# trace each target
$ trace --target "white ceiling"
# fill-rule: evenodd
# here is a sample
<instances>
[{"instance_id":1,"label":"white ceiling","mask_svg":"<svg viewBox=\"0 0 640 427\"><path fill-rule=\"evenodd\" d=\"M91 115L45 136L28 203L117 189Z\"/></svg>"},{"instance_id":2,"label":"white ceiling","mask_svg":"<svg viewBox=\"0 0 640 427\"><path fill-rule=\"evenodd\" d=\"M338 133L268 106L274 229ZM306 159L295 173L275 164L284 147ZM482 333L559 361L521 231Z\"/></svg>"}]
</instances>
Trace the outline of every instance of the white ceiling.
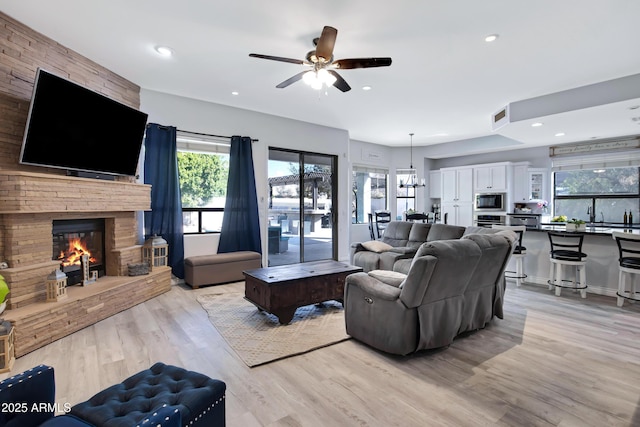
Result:
<instances>
[{"instance_id":1,"label":"white ceiling","mask_svg":"<svg viewBox=\"0 0 640 427\"><path fill-rule=\"evenodd\" d=\"M511 124L492 132L491 116L508 104L640 73L640 0L483 0L395 0L327 0L323 1L245 0L226 1L176 0L0 0L1 11L145 88L348 130L352 139L391 146L408 146L410 132L414 132L414 145L428 145L461 140L488 141L486 151L640 134L640 104L640 95L634 88L601 106L596 96L588 107L547 115L542 109L541 116ZM249 52L303 59L326 24L339 29L334 52L336 59L387 56L394 60L390 67L339 71L353 89L345 94L332 87L327 93L315 91L300 81L282 90L274 86L303 70L301 65L250 58ZM170 46L176 54L169 59L159 57L153 50L156 45ZM494 43L485 43L484 36L495 33L501 35ZM532 121L541 121L546 125L532 129ZM362 91L363 85L372 85L372 91ZM553 136L564 131L564 137Z\"/></svg>"}]
</instances>

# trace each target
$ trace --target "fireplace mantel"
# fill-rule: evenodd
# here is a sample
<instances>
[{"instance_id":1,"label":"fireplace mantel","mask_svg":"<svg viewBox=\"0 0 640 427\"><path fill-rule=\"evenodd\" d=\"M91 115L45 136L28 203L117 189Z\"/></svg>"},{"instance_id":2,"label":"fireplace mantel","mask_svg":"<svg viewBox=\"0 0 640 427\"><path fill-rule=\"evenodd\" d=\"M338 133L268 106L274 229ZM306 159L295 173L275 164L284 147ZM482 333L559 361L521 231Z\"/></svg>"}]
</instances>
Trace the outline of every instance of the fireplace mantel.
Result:
<instances>
[{"instance_id":1,"label":"fireplace mantel","mask_svg":"<svg viewBox=\"0 0 640 427\"><path fill-rule=\"evenodd\" d=\"M35 213L117 211L121 212L150 210L151 185L121 181L111 181L49 174L7 170L0 170L0 193L4 201L0 204L0 214Z\"/></svg>"}]
</instances>

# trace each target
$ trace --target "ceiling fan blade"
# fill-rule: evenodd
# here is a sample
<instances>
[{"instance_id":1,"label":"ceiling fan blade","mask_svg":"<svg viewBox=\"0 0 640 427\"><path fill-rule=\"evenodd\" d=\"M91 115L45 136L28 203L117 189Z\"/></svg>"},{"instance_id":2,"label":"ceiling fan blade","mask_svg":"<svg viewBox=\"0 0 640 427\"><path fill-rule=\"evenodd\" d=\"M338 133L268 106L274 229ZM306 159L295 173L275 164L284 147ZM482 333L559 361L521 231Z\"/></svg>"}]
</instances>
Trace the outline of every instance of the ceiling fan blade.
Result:
<instances>
[{"instance_id":1,"label":"ceiling fan blade","mask_svg":"<svg viewBox=\"0 0 640 427\"><path fill-rule=\"evenodd\" d=\"M328 72L336 78L336 80L333 84L333 86L343 92L346 92L352 89L349 85L336 71L332 70L327 70Z\"/></svg>"},{"instance_id":2,"label":"ceiling fan blade","mask_svg":"<svg viewBox=\"0 0 640 427\"><path fill-rule=\"evenodd\" d=\"M381 57L379 58L364 58L342 59L334 61L332 65L339 69L345 69L366 68L377 67L390 66L393 60L389 57Z\"/></svg>"},{"instance_id":3,"label":"ceiling fan blade","mask_svg":"<svg viewBox=\"0 0 640 427\"><path fill-rule=\"evenodd\" d=\"M324 62L328 62L332 58L333 52L334 47L337 35L337 29L329 26L325 26L319 39L315 50L317 58L323 58Z\"/></svg>"},{"instance_id":4,"label":"ceiling fan blade","mask_svg":"<svg viewBox=\"0 0 640 427\"><path fill-rule=\"evenodd\" d=\"M252 57L271 60L290 63L297 64L301 65L304 64L304 61L298 59L294 59L275 56L265 55L252 53L248 56Z\"/></svg>"},{"instance_id":5,"label":"ceiling fan blade","mask_svg":"<svg viewBox=\"0 0 640 427\"><path fill-rule=\"evenodd\" d=\"M310 70L306 70L304 71L299 73L295 75L284 81L276 86L278 88L284 88L302 79L303 75Z\"/></svg>"}]
</instances>

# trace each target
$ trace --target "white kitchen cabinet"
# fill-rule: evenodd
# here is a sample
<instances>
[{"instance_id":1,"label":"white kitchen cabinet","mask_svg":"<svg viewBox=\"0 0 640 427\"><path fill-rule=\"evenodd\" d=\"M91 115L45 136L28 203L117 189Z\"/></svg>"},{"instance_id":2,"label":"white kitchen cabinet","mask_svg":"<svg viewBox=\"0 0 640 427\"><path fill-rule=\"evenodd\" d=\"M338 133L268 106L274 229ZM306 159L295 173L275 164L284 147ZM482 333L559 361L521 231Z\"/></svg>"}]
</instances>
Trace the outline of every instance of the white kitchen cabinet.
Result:
<instances>
[{"instance_id":1,"label":"white kitchen cabinet","mask_svg":"<svg viewBox=\"0 0 640 427\"><path fill-rule=\"evenodd\" d=\"M543 168L530 168L528 171L528 185L527 189L529 198L529 200L533 201L544 200L549 200L547 194L547 178L549 173L547 169Z\"/></svg>"},{"instance_id":2,"label":"white kitchen cabinet","mask_svg":"<svg viewBox=\"0 0 640 427\"><path fill-rule=\"evenodd\" d=\"M446 215L446 222L451 225L468 226L473 225L473 203L469 202L449 202L441 204L441 216L443 223Z\"/></svg>"},{"instance_id":3,"label":"white kitchen cabinet","mask_svg":"<svg viewBox=\"0 0 640 427\"><path fill-rule=\"evenodd\" d=\"M513 189L512 199L514 203L528 203L530 199L529 174L529 168L528 164L520 164L514 166Z\"/></svg>"},{"instance_id":4,"label":"white kitchen cabinet","mask_svg":"<svg viewBox=\"0 0 640 427\"><path fill-rule=\"evenodd\" d=\"M508 187L507 182L507 165L493 165L491 166L474 167L475 181L475 190L478 192L506 192Z\"/></svg>"},{"instance_id":5,"label":"white kitchen cabinet","mask_svg":"<svg viewBox=\"0 0 640 427\"><path fill-rule=\"evenodd\" d=\"M512 197L513 203L534 203L540 200L548 200L548 179L549 171L544 168L529 168L527 164L514 165L513 191Z\"/></svg>"},{"instance_id":6,"label":"white kitchen cabinet","mask_svg":"<svg viewBox=\"0 0 640 427\"><path fill-rule=\"evenodd\" d=\"M442 203L452 202L463 203L473 203L473 168L448 168L441 170L442 189L441 194Z\"/></svg>"}]
</instances>

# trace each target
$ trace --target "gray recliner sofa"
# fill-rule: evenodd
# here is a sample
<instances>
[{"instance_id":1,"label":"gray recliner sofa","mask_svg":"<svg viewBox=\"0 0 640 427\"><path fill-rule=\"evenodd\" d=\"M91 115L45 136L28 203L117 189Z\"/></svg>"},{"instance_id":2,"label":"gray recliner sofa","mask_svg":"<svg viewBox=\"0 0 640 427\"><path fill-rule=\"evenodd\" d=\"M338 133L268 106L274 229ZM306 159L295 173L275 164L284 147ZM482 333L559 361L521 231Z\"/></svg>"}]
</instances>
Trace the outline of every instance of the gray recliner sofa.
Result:
<instances>
[{"instance_id":1,"label":"gray recliner sofa","mask_svg":"<svg viewBox=\"0 0 640 427\"><path fill-rule=\"evenodd\" d=\"M425 242L450 239L459 239L465 233L466 227L442 224L415 223L404 221L392 221L388 225L380 241L372 242L352 243L351 248L351 263L362 268L366 272L374 270L393 270L395 262L402 259L412 259L419 247Z\"/></svg>"},{"instance_id":2,"label":"gray recliner sofa","mask_svg":"<svg viewBox=\"0 0 640 427\"><path fill-rule=\"evenodd\" d=\"M346 280L344 298L346 331L352 337L373 347L389 353L404 355L423 349L437 348L449 345L460 333L484 327L495 316L502 318L502 300L504 293L504 271L516 241L516 235L511 231L503 231L493 234L468 234L460 239L435 241L422 244L411 261L407 274L385 270L377 270L349 275Z\"/></svg>"}]
</instances>

